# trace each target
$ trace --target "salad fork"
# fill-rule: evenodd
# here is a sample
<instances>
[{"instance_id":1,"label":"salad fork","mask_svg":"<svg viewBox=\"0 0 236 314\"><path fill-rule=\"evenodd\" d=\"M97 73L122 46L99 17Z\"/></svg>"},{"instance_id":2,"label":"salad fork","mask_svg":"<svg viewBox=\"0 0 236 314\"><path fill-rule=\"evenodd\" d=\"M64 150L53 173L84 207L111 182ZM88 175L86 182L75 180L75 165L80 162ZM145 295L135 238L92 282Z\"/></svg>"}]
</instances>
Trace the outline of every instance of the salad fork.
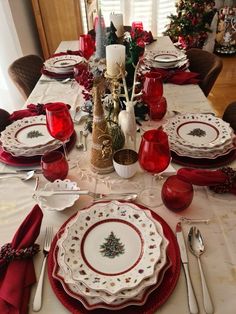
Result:
<instances>
[{"instance_id":1,"label":"salad fork","mask_svg":"<svg viewBox=\"0 0 236 314\"><path fill-rule=\"evenodd\" d=\"M37 312L38 311L41 309L42 303L42 292L44 277L46 263L48 254L50 250L51 244L53 237L53 228L51 227L47 227L46 230L44 243L43 254L44 252L44 257L41 270L40 275L33 302L33 311Z\"/></svg>"}]
</instances>

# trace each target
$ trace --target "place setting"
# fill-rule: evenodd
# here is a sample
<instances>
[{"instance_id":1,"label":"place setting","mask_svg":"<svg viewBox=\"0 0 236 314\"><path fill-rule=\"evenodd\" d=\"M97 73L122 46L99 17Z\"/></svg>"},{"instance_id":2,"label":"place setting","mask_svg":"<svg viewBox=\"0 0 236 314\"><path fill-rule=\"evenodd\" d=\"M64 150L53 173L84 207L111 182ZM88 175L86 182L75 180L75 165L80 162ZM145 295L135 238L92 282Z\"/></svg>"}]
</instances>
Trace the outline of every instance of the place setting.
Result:
<instances>
[{"instance_id":1,"label":"place setting","mask_svg":"<svg viewBox=\"0 0 236 314\"><path fill-rule=\"evenodd\" d=\"M187 114L179 114L169 120L163 127L168 134L171 150L172 159L175 163L191 167L204 168L220 167L229 163L230 161L235 159L235 136L234 131L227 122L210 114L199 114L189 113Z\"/></svg>"},{"instance_id":2,"label":"place setting","mask_svg":"<svg viewBox=\"0 0 236 314\"><path fill-rule=\"evenodd\" d=\"M81 313L87 313L87 310L93 310L99 313L106 310L121 310L125 313L131 313L133 309L138 313L156 309L169 298L177 282L180 270L179 254L174 234L167 224L156 214L141 206L131 203L116 201L96 203L72 216L59 230L53 241L48 259L49 277L51 285L56 295L67 308L72 311L76 309ZM78 264L77 252L81 253L80 262ZM78 248L82 245L82 251Z\"/></svg>"},{"instance_id":3,"label":"place setting","mask_svg":"<svg viewBox=\"0 0 236 314\"><path fill-rule=\"evenodd\" d=\"M30 111L30 109L26 109L12 114L16 120L11 122L1 133L0 142L1 140L0 156L0 160L4 163L14 167L30 167L39 166L42 155L50 151L54 151L63 148L64 152L67 150L71 150L75 144L76 140L76 135L71 117L66 104L62 103L52 103L51 105L56 106L56 104L65 108L65 121L70 121L72 122L69 130L68 128L69 124L66 122L67 128L62 127L69 132L61 139L62 133L58 138L58 136L53 129L49 129L49 118L47 117L46 108L50 104L43 105L44 107L43 111L38 114ZM15 117L19 114L19 118Z\"/></svg>"}]
</instances>

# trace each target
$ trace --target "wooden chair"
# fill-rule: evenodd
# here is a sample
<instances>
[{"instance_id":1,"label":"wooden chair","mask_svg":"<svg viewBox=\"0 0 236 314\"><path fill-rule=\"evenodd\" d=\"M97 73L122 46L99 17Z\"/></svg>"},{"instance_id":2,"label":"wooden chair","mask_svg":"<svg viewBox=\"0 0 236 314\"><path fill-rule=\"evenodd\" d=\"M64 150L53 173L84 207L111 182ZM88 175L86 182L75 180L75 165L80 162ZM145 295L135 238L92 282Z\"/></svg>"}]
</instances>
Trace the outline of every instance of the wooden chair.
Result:
<instances>
[{"instance_id":1,"label":"wooden chair","mask_svg":"<svg viewBox=\"0 0 236 314\"><path fill-rule=\"evenodd\" d=\"M236 132L236 101L235 101L231 103L226 107L226 108L223 114L222 119L230 124L230 125L235 132Z\"/></svg>"},{"instance_id":2,"label":"wooden chair","mask_svg":"<svg viewBox=\"0 0 236 314\"><path fill-rule=\"evenodd\" d=\"M192 48L186 51L186 53L190 64L189 69L190 71L199 73L201 81L199 85L206 97L207 97L211 90L218 76L221 71L223 66L223 62L222 61L219 57L214 54L204 50L196 48Z\"/></svg>"},{"instance_id":3,"label":"wooden chair","mask_svg":"<svg viewBox=\"0 0 236 314\"><path fill-rule=\"evenodd\" d=\"M16 60L9 66L8 71L10 77L18 89L25 100L27 99L35 86L41 75L41 70L43 66L43 59L40 57L36 55L28 55L20 58Z\"/></svg>"}]
</instances>

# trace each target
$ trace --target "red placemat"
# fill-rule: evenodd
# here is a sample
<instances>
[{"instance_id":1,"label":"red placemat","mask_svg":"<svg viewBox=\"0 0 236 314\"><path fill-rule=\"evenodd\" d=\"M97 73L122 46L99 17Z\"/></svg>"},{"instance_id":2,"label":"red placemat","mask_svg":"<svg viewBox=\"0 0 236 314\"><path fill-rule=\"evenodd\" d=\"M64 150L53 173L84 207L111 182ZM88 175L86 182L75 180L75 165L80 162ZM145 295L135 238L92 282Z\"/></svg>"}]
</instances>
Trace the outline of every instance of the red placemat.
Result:
<instances>
[{"instance_id":1,"label":"red placemat","mask_svg":"<svg viewBox=\"0 0 236 314\"><path fill-rule=\"evenodd\" d=\"M16 167L28 167L37 166L40 164L41 156L24 157L24 156L15 157L13 156L9 153L3 150L1 146L0 147L0 162L1 162L8 165ZM67 151L70 151L74 146L76 142L76 132L74 131L69 141L69 142L66 143ZM63 148L62 147L59 149L63 151Z\"/></svg>"},{"instance_id":2,"label":"red placemat","mask_svg":"<svg viewBox=\"0 0 236 314\"><path fill-rule=\"evenodd\" d=\"M171 152L172 160L174 163L193 168L210 168L221 167L226 165L230 163L236 159L236 150L234 150L229 153L225 155L221 156L218 157L214 159L202 158L193 158L182 156L180 156L173 152L174 151Z\"/></svg>"},{"instance_id":3,"label":"red placemat","mask_svg":"<svg viewBox=\"0 0 236 314\"><path fill-rule=\"evenodd\" d=\"M77 300L69 296L64 290L60 282L54 278L52 276L54 265L53 252L58 239L57 234L54 238L48 258L48 273L50 282L53 290L56 295L63 305L70 311L74 314L87 314L91 313L96 314L110 314L115 312L122 311L122 314L151 314L155 312L161 305L165 303L172 293L177 283L179 277L181 264L178 245L176 241L176 238L173 232L166 222L158 215L152 211L153 218L157 220L162 226L165 237L169 240L169 244L167 252L172 264L170 268L166 272L164 276L163 280L160 286L154 291L150 294L148 298L146 303L142 306L129 306L118 311L103 309L104 308L93 310L86 310L82 304ZM71 218L64 223L58 232L59 233L66 225L75 215L74 214ZM134 204L143 209L147 209L142 205Z\"/></svg>"}]
</instances>

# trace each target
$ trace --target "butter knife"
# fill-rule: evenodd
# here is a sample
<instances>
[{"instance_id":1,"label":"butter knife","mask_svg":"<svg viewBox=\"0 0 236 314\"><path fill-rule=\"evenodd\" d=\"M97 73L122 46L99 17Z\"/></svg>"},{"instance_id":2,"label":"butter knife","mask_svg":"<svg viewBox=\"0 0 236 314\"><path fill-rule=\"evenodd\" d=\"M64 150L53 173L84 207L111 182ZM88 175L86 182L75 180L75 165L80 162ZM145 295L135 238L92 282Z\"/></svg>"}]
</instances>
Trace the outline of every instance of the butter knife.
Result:
<instances>
[{"instance_id":1,"label":"butter knife","mask_svg":"<svg viewBox=\"0 0 236 314\"><path fill-rule=\"evenodd\" d=\"M187 254L186 247L182 230L181 222L178 222L176 226L176 233L177 241L179 246L181 259L185 275L187 287L188 301L189 309L191 314L198 314L198 306L191 280L188 267L188 258Z\"/></svg>"}]
</instances>

